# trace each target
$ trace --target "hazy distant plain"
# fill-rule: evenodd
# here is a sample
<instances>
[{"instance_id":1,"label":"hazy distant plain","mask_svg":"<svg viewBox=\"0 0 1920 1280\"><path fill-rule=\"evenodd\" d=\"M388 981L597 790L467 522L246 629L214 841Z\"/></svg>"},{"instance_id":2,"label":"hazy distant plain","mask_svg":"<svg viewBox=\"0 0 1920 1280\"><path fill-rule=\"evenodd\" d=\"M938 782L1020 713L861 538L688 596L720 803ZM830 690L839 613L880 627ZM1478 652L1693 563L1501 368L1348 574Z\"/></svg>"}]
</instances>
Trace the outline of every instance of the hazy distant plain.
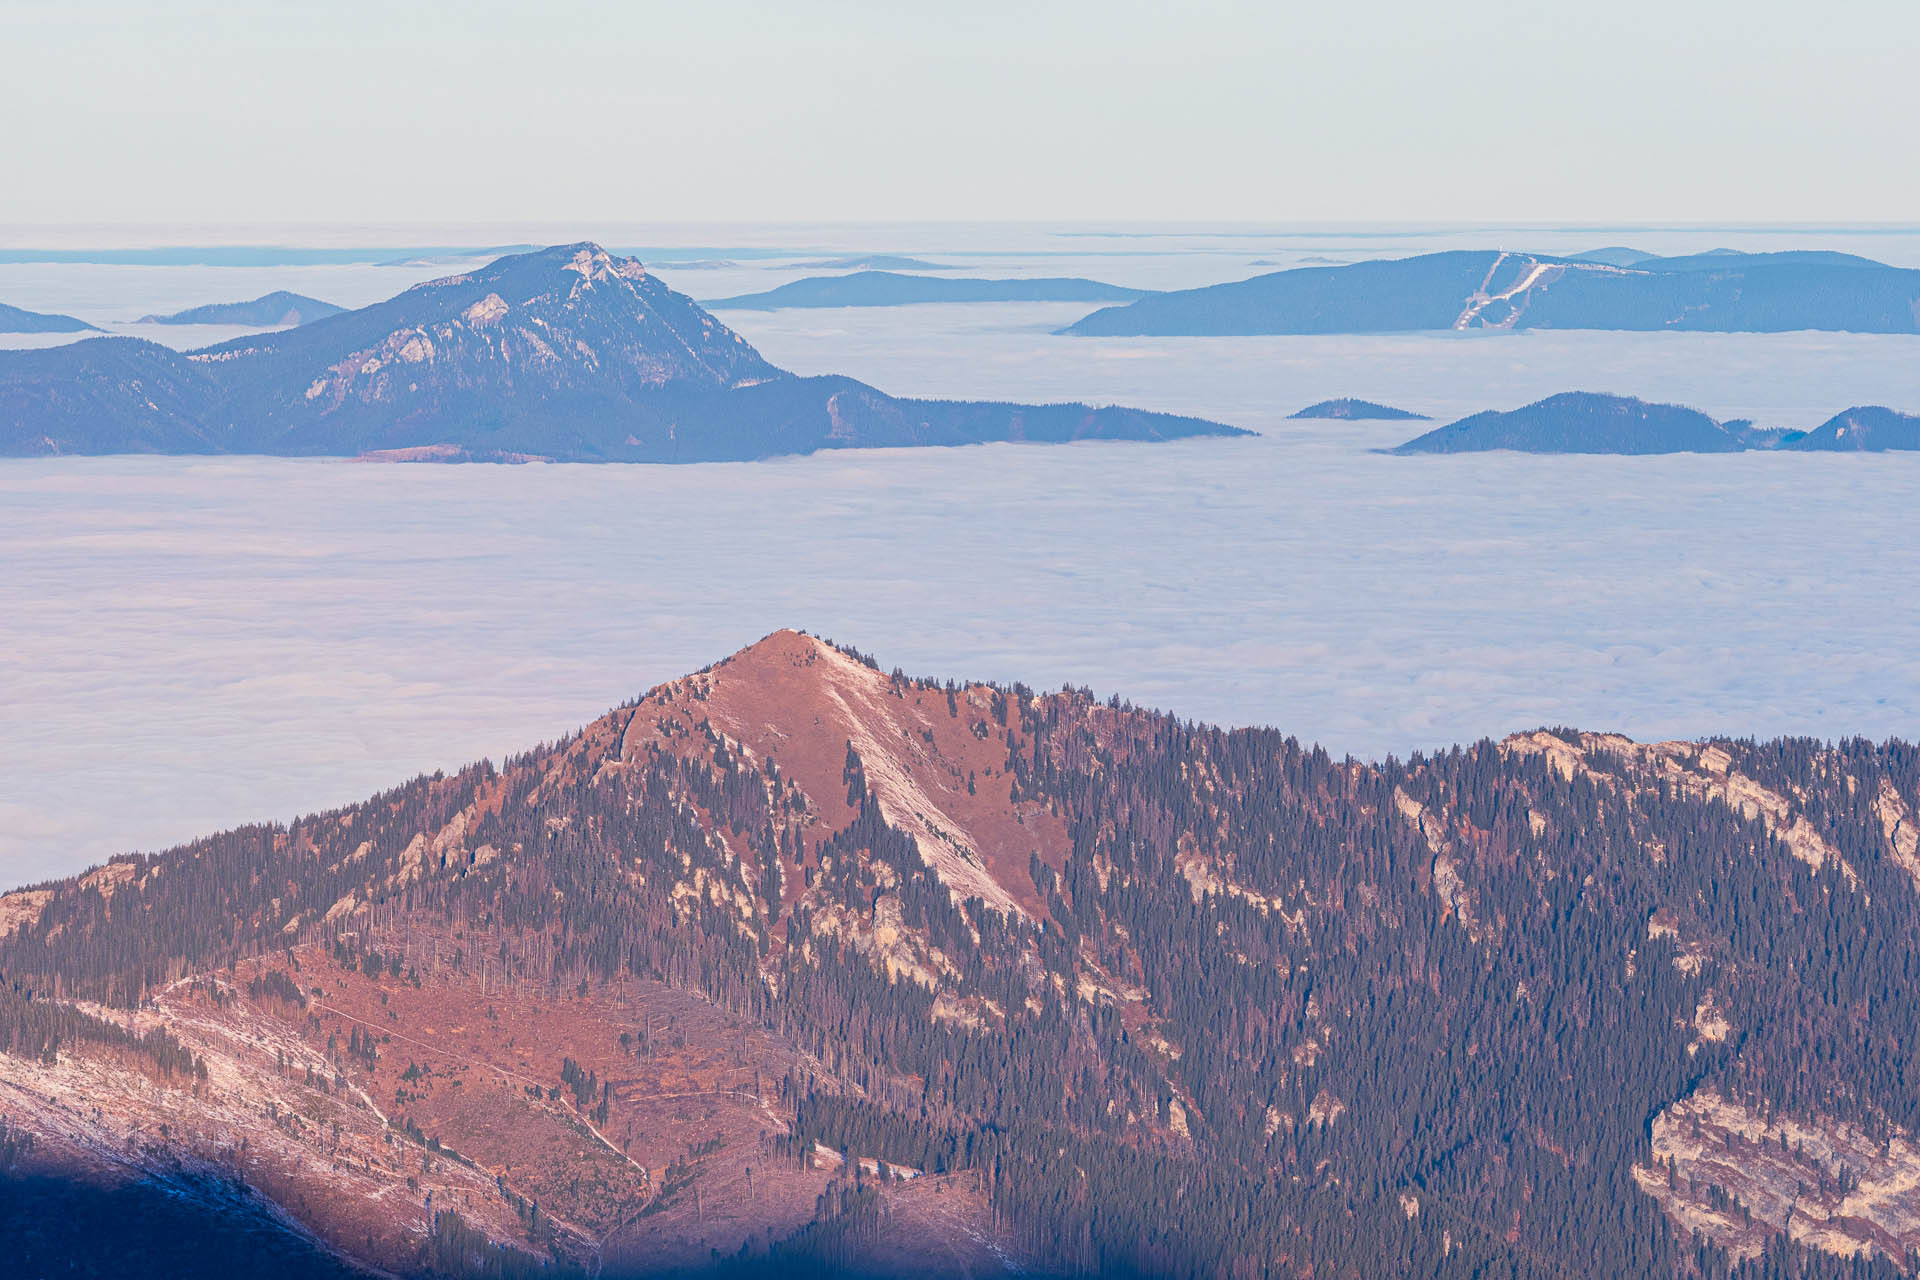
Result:
<instances>
[{"instance_id":1,"label":"hazy distant plain","mask_svg":"<svg viewBox=\"0 0 1920 1280\"><path fill-rule=\"evenodd\" d=\"M1527 335L1094 341L1050 336L1086 308L1045 304L723 315L778 364L851 373L898 394L1116 401L1217 417L1262 431L1258 440L847 453L758 464L681 467L381 467L336 461L100 459L0 463L0 886L67 872L112 853L352 800L416 772L531 745L783 625L846 639L916 673L1082 684L1222 724L1270 723L1338 750L1376 756L1559 722L1653 737L1711 734L1920 735L1920 456L1390 457L1371 451L1412 433L1396 425L1283 421L1294 408L1329 395L1365 396L1445 417L1577 387L1680 400L1718 414L1807 427L1853 402L1920 408L1920 339L1828 335ZM209 300L187 278L126 270L130 309ZM698 295L795 274L746 266L661 274ZM0 296L21 305L77 310L15 289Z\"/></svg>"}]
</instances>

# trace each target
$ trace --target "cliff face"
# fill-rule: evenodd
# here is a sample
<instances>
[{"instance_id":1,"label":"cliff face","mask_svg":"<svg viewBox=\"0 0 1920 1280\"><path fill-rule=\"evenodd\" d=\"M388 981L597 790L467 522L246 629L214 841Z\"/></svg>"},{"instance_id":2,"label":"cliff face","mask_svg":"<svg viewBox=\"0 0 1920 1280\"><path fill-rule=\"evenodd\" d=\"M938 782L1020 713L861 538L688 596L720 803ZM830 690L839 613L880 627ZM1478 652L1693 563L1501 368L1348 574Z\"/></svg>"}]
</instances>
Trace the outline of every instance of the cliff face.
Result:
<instances>
[{"instance_id":1,"label":"cliff face","mask_svg":"<svg viewBox=\"0 0 1920 1280\"><path fill-rule=\"evenodd\" d=\"M0 1144L17 1175L241 1184L329 1250L394 1270L459 1270L496 1245L610 1274L737 1260L769 1268L832 1263L900 1273L973 1274L1019 1265L1191 1275L1391 1263L1414 1273L1669 1275L1695 1257L1695 1229L1735 1258L1796 1242L1804 1275L1861 1249L1900 1259L1920 1244L1915 1097L1903 1073L1920 993L1909 971L1920 951L1920 754L1903 744L1659 743L1559 730L1379 766L1333 759L1268 731L1216 731L1077 693L909 679L814 638L785 631L506 764L419 779L350 809L231 833L0 897L0 1112L33 1146Z\"/></svg>"},{"instance_id":2,"label":"cliff face","mask_svg":"<svg viewBox=\"0 0 1920 1280\"><path fill-rule=\"evenodd\" d=\"M1920 1238L1920 1148L1905 1130L1884 1129L1875 1134L1825 1115L1779 1113L1734 1102L1710 1087L1664 1109L1651 1124L1651 1163L1635 1167L1634 1178L1677 1224L1700 1233L1743 1259L1759 1256L1769 1237L1779 1232L1833 1255L1906 1257Z\"/></svg>"}]
</instances>

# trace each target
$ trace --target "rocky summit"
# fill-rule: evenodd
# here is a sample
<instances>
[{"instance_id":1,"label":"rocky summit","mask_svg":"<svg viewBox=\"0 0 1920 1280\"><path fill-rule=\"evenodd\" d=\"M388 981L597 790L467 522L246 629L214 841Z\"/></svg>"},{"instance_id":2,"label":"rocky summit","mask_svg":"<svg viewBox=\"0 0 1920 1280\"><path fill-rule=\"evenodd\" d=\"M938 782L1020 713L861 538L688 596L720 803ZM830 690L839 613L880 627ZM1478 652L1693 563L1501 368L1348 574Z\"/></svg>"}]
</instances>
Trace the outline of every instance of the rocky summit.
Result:
<instances>
[{"instance_id":1,"label":"rocky summit","mask_svg":"<svg viewBox=\"0 0 1920 1280\"><path fill-rule=\"evenodd\" d=\"M1920 1256L1920 1105L1909 1062L1920 1011L1920 753L1904 742L1664 742L1554 728L1378 765L1334 757L1270 730L1215 730L1079 691L912 678L811 636L783 631L521 757L419 778L345 809L231 831L0 897L0 1210L15 1264L86 1258L104 1204L167 1226L113 1232L115 1266L138 1272L175 1238L214 1241L235 1273L287 1255L277 1274L534 1275L745 1274L1291 1276L1879 1276Z\"/></svg>"}]
</instances>

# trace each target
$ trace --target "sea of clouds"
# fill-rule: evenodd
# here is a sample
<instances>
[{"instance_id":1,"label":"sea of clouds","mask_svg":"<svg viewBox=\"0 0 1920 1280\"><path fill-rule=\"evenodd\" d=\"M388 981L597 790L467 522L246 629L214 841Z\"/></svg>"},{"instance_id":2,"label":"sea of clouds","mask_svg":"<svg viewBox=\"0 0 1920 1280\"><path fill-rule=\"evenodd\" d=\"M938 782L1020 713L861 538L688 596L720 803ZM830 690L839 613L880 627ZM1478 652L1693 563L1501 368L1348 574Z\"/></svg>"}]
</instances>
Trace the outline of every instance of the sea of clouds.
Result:
<instances>
[{"instance_id":1,"label":"sea of clouds","mask_svg":"<svg viewBox=\"0 0 1920 1280\"><path fill-rule=\"evenodd\" d=\"M1109 401L1212 416L1258 430L1256 439L846 452L762 463L688 466L381 466L339 461L111 458L0 462L0 887L72 871L114 853L356 800L417 772L511 752L566 732L620 701L788 625L838 638L917 674L1083 685L1204 721L1274 725L1338 751L1376 757L1557 723L1643 736L1920 734L1920 456L1397 457L1379 453L1421 426L1285 420L1320 397L1354 394L1446 417L1578 387L1638 394L1777 425L1810 426L1854 402L1920 409L1920 339L1837 335L1554 334L1093 341L1052 336L1082 307L989 305L723 315L778 364L855 374L897 394Z\"/></svg>"}]
</instances>

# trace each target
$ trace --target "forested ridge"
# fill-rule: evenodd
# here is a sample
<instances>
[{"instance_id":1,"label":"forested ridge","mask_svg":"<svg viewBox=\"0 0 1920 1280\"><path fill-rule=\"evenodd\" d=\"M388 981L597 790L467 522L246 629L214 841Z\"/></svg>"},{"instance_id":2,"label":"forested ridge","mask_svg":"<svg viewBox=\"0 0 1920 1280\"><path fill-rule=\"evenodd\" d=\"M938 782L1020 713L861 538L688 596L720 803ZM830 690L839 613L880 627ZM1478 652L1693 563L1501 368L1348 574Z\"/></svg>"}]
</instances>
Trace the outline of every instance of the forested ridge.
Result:
<instances>
[{"instance_id":1,"label":"forested ridge","mask_svg":"<svg viewBox=\"0 0 1920 1280\"><path fill-rule=\"evenodd\" d=\"M457 922L468 932L458 964L498 990L561 990L644 977L689 990L797 1045L807 1058L766 1089L788 1120L790 1159L818 1145L929 1177L966 1173L1034 1265L1066 1273L1185 1276L1869 1276L1913 1271L1915 1243L1888 1212L1843 1204L1822 1225L1871 1246L1852 1259L1798 1238L1825 1195L1840 1205L1859 1169L1802 1189L1798 1234L1654 1150L1653 1122L1682 1099L1712 1097L1755 1117L1852 1127L1896 1158L1920 1123L1920 1079L1906 1049L1920 1023L1920 913L1911 830L1920 799L1920 749L1898 742L1723 741L1650 747L1562 730L1374 764L1336 758L1270 730L1219 730L1090 695L892 677L814 640L785 633L523 757L416 780L351 809L231 832L60 885L0 943L6 987L0 1045L46 1046L12 1027L73 999L134 1011L164 985L312 943L400 980L418 961L409 932ZM890 1184L851 1179L805 1236L747 1251L737 1266L858 1261ZM609 1085L567 1056L553 1084L604 1126ZM452 1221L433 1236L444 1260L470 1251ZM848 709L844 722L797 709L803 696ZM1681 1220L1696 1209L1733 1224L1697 1232Z\"/></svg>"}]
</instances>

